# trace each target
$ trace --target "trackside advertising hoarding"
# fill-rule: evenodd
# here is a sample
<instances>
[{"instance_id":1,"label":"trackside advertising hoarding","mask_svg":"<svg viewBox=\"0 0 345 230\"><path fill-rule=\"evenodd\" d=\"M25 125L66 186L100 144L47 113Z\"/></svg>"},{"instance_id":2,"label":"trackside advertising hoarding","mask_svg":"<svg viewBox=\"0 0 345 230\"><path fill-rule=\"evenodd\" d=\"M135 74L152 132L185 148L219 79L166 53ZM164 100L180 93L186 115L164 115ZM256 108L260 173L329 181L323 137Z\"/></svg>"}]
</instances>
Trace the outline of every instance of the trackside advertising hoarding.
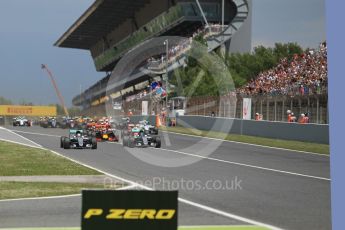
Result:
<instances>
[{"instance_id":1,"label":"trackside advertising hoarding","mask_svg":"<svg viewBox=\"0 0 345 230\"><path fill-rule=\"evenodd\" d=\"M132 191L127 190L122 191L102 190L82 190L82 230L140 230L177 230L178 200L178 191L140 191L136 190Z\"/></svg>"},{"instance_id":2,"label":"trackside advertising hoarding","mask_svg":"<svg viewBox=\"0 0 345 230\"><path fill-rule=\"evenodd\" d=\"M142 101L142 114L143 116L147 116L148 114L148 101Z\"/></svg>"},{"instance_id":3,"label":"trackside advertising hoarding","mask_svg":"<svg viewBox=\"0 0 345 230\"><path fill-rule=\"evenodd\" d=\"M57 110L55 106L25 106L7 105L0 105L0 115L5 116L56 116L57 114Z\"/></svg>"},{"instance_id":4,"label":"trackside advertising hoarding","mask_svg":"<svg viewBox=\"0 0 345 230\"><path fill-rule=\"evenodd\" d=\"M243 119L246 120L251 120L251 110L252 102L251 98L243 98Z\"/></svg>"}]
</instances>

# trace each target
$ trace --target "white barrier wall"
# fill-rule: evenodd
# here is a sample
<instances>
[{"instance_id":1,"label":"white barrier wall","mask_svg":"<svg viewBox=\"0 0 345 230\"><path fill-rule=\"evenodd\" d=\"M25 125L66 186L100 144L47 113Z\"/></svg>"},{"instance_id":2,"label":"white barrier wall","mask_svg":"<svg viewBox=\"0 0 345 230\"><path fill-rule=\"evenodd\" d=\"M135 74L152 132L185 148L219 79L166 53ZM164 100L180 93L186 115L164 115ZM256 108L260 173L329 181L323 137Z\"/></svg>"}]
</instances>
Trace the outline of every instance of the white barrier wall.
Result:
<instances>
[{"instance_id":1,"label":"white barrier wall","mask_svg":"<svg viewBox=\"0 0 345 230\"><path fill-rule=\"evenodd\" d=\"M196 129L203 130L229 133L230 134L236 134L254 136L272 138L286 140L292 140L325 144L329 144L329 125L309 124L290 123L282 122L259 121L224 118L219 118L200 116L180 116L177 120L178 126L192 127ZM153 124L155 124L155 116L133 116L131 118L132 122L137 122L140 120L145 119L149 120Z\"/></svg>"}]
</instances>

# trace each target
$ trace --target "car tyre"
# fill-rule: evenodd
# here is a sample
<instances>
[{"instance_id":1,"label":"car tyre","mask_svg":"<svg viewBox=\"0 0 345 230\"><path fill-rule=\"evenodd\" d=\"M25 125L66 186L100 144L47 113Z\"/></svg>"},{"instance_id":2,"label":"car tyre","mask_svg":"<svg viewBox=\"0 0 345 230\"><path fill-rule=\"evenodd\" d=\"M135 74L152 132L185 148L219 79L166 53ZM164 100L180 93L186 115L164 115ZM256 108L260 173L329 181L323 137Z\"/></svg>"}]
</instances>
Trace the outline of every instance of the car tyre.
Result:
<instances>
[{"instance_id":1,"label":"car tyre","mask_svg":"<svg viewBox=\"0 0 345 230\"><path fill-rule=\"evenodd\" d=\"M60 140L60 148L64 148L64 143L65 137L61 137Z\"/></svg>"},{"instance_id":2,"label":"car tyre","mask_svg":"<svg viewBox=\"0 0 345 230\"><path fill-rule=\"evenodd\" d=\"M92 149L97 149L97 139L94 137L92 137L91 141L92 145Z\"/></svg>"},{"instance_id":3,"label":"car tyre","mask_svg":"<svg viewBox=\"0 0 345 230\"><path fill-rule=\"evenodd\" d=\"M161 148L161 141L160 137L156 137L155 140L155 144L156 142L155 147L156 148Z\"/></svg>"},{"instance_id":4,"label":"car tyre","mask_svg":"<svg viewBox=\"0 0 345 230\"><path fill-rule=\"evenodd\" d=\"M123 138L123 144L122 142L123 146L124 147L128 146L128 138L129 137L125 136Z\"/></svg>"},{"instance_id":5,"label":"car tyre","mask_svg":"<svg viewBox=\"0 0 345 230\"><path fill-rule=\"evenodd\" d=\"M64 149L70 149L70 139L68 138L64 138L64 140L63 145Z\"/></svg>"}]
</instances>

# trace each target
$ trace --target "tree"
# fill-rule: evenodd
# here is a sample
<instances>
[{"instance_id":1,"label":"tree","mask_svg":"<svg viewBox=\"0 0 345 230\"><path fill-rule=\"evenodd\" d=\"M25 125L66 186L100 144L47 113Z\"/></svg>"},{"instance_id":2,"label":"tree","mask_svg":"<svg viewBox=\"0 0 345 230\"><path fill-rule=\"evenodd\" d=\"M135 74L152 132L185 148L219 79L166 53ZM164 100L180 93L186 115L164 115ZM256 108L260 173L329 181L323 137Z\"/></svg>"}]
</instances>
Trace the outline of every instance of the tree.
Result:
<instances>
[{"instance_id":1,"label":"tree","mask_svg":"<svg viewBox=\"0 0 345 230\"><path fill-rule=\"evenodd\" d=\"M251 54L248 53L244 54L232 54L224 60L229 68L234 80L236 87L239 87L247 83L246 82L255 77L261 72L268 70L272 68L278 64L282 58L286 58L289 60L291 60L295 54L299 54L303 53L303 49L295 43L291 43L285 44L277 43L274 48L268 48L261 46L254 48L254 52Z\"/></svg>"},{"instance_id":2,"label":"tree","mask_svg":"<svg viewBox=\"0 0 345 230\"><path fill-rule=\"evenodd\" d=\"M74 107L68 108L69 115L72 117L79 116L81 115L81 109L78 107L72 106Z\"/></svg>"},{"instance_id":3,"label":"tree","mask_svg":"<svg viewBox=\"0 0 345 230\"><path fill-rule=\"evenodd\" d=\"M174 71L169 80L172 85L176 86L175 89L174 95L187 96L218 96L229 89L233 89L232 81L224 74L220 74L223 73L230 72L235 87L240 87L244 85L249 81L257 76L261 72L274 68L279 63L282 58L286 58L291 61L295 54L300 54L304 52L302 48L297 43L286 43L288 44L277 43L274 48L267 48L263 46L259 46L254 49L253 53L247 53L243 54L237 53L223 56L218 53L219 58L223 60L225 64L225 70L216 70L217 66L222 66L211 62L215 59L207 59L208 55L204 55L208 51L200 45L200 43L204 44L203 37L197 37L195 43L193 40L191 52L190 50L188 54L187 67L180 68ZM218 76L213 76L216 72Z\"/></svg>"},{"instance_id":4,"label":"tree","mask_svg":"<svg viewBox=\"0 0 345 230\"><path fill-rule=\"evenodd\" d=\"M3 97L0 96L0 105L12 105L12 101Z\"/></svg>"}]
</instances>

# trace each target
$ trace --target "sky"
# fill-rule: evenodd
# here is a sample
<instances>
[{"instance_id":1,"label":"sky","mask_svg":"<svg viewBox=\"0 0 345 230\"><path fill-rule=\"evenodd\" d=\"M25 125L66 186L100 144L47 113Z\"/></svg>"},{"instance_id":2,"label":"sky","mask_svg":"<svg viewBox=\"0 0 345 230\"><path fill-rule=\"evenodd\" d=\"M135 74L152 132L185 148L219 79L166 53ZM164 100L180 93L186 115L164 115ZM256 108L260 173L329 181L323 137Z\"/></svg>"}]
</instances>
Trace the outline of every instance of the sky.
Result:
<instances>
[{"instance_id":1,"label":"sky","mask_svg":"<svg viewBox=\"0 0 345 230\"><path fill-rule=\"evenodd\" d=\"M10 99L17 103L24 101L42 105L59 102L51 83L46 73L42 71L41 64L46 64L53 73L58 85L67 105L71 106L72 98L80 93L80 89L84 90L103 77L105 73L96 72L91 56L89 51L54 47L53 45L58 39L80 16L95 0L0 0L0 96ZM325 5L324 0L253 0L253 46L261 45L272 46L277 42L296 42L305 47L317 47L318 43L326 39L325 30Z\"/></svg>"},{"instance_id":2,"label":"sky","mask_svg":"<svg viewBox=\"0 0 345 230\"><path fill-rule=\"evenodd\" d=\"M253 18L252 31L253 35L252 46L255 47L259 45L272 46L277 42L296 42L305 48L309 47L314 48L318 46L320 42L326 40L325 0L253 0Z\"/></svg>"}]
</instances>

